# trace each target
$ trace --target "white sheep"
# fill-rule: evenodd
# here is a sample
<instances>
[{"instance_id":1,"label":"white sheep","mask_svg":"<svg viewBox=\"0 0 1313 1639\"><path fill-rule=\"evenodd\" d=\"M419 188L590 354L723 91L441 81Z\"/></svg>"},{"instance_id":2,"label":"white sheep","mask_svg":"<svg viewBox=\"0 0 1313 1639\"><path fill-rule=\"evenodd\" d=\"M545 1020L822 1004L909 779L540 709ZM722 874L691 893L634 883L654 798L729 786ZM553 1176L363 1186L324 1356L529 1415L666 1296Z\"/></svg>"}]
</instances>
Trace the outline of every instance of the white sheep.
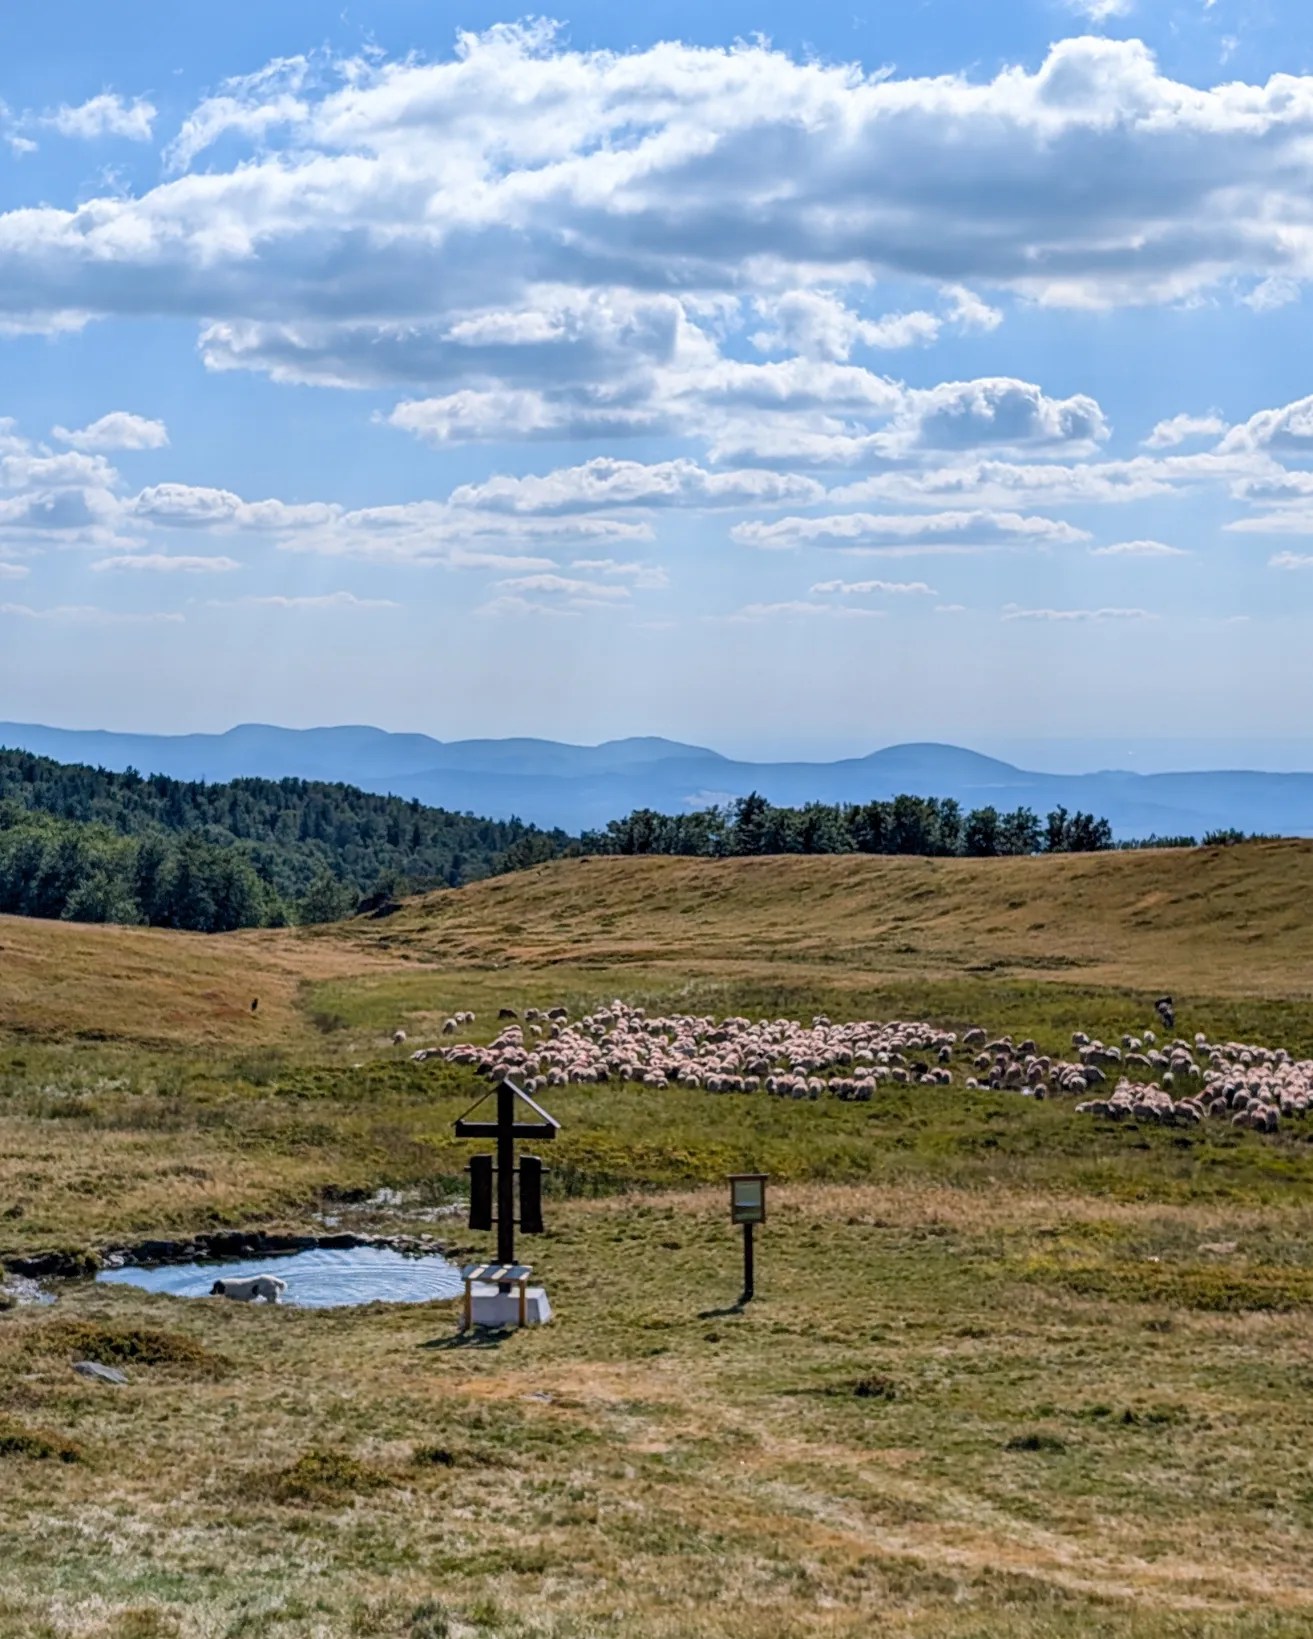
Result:
<instances>
[{"instance_id":1,"label":"white sheep","mask_svg":"<svg viewBox=\"0 0 1313 1639\"><path fill-rule=\"evenodd\" d=\"M406 1031L399 1029L394 1032L392 1038L393 1046L403 1046L407 1039Z\"/></svg>"}]
</instances>

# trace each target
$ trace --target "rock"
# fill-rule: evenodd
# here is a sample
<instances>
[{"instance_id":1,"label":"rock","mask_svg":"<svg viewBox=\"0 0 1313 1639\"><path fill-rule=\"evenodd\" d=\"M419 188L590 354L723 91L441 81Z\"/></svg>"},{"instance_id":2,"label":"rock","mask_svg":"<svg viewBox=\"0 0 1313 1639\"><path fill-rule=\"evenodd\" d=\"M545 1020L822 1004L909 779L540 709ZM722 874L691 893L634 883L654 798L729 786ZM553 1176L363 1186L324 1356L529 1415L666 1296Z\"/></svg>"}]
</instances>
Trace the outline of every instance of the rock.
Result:
<instances>
[{"instance_id":1,"label":"rock","mask_svg":"<svg viewBox=\"0 0 1313 1639\"><path fill-rule=\"evenodd\" d=\"M101 1261L96 1253L88 1249L55 1251L24 1257L8 1257L6 1267L12 1273L38 1279L47 1277L68 1278L90 1278L101 1268Z\"/></svg>"},{"instance_id":2,"label":"rock","mask_svg":"<svg viewBox=\"0 0 1313 1639\"><path fill-rule=\"evenodd\" d=\"M129 1380L121 1370L90 1361L79 1361L73 1363L72 1369L84 1377L114 1385L126 1385Z\"/></svg>"}]
</instances>

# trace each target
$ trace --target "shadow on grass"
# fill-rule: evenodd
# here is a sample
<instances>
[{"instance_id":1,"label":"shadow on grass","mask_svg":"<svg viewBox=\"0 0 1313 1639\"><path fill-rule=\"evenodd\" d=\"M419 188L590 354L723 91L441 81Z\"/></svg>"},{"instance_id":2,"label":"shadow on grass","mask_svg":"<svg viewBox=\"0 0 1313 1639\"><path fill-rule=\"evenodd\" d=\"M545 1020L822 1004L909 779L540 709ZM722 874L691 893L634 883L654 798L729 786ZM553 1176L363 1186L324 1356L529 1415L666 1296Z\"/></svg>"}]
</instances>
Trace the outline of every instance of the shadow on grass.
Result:
<instances>
[{"instance_id":1,"label":"shadow on grass","mask_svg":"<svg viewBox=\"0 0 1313 1639\"><path fill-rule=\"evenodd\" d=\"M468 1332L460 1332L440 1338L430 1340L419 1345L423 1350L446 1351L470 1349L485 1350L498 1348L515 1334L513 1328L491 1329L476 1327Z\"/></svg>"},{"instance_id":2,"label":"shadow on grass","mask_svg":"<svg viewBox=\"0 0 1313 1639\"><path fill-rule=\"evenodd\" d=\"M699 1311L698 1316L699 1320L706 1320L741 1315L745 1313L748 1303L754 1301L741 1296L731 1305L719 1308Z\"/></svg>"}]
</instances>

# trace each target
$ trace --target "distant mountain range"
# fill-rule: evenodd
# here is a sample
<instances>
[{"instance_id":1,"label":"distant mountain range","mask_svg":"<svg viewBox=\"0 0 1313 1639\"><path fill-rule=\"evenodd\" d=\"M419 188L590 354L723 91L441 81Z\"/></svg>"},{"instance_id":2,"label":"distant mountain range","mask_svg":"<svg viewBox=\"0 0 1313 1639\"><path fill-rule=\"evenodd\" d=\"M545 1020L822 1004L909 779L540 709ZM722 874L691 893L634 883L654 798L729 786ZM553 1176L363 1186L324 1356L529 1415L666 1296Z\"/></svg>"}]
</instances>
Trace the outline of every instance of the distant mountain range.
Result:
<instances>
[{"instance_id":1,"label":"distant mountain range","mask_svg":"<svg viewBox=\"0 0 1313 1639\"><path fill-rule=\"evenodd\" d=\"M758 791L776 804L864 801L903 793L956 798L967 808L1030 806L1042 815L1057 805L1106 817L1119 838L1189 834L1227 827L1292 835L1313 835L1313 773L1270 773L1243 770L1150 774L1110 771L1060 775L1031 771L951 745L906 744L834 762L755 763L735 761L708 749L657 738L631 738L587 747L535 739L440 741L424 735L392 733L363 725L300 730L247 723L217 735L135 735L0 722L0 744L68 762L213 782L248 776L329 780L498 819L519 819L578 833L643 806L674 814Z\"/></svg>"}]
</instances>

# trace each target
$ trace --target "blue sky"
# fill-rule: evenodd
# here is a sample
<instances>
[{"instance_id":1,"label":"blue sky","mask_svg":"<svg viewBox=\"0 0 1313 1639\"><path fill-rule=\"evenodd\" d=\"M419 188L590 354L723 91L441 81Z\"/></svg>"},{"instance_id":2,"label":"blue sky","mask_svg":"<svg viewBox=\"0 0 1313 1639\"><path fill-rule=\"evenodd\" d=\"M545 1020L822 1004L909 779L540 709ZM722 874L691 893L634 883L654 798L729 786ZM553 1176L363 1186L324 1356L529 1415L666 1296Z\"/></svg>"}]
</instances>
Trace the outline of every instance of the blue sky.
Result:
<instances>
[{"instance_id":1,"label":"blue sky","mask_svg":"<svg viewBox=\"0 0 1313 1639\"><path fill-rule=\"evenodd\" d=\"M1292 0L931 0L831 5L576 5L555 25L482 4L180 7L162 0L102 1L9 9L0 24L0 718L171 732L244 722L366 722L452 737L525 733L580 740L656 732L759 755L835 754L930 737L1061 764L1209 760L1307 763L1313 656L1313 368L1306 289L1313 272L1313 12Z\"/></svg>"}]
</instances>

